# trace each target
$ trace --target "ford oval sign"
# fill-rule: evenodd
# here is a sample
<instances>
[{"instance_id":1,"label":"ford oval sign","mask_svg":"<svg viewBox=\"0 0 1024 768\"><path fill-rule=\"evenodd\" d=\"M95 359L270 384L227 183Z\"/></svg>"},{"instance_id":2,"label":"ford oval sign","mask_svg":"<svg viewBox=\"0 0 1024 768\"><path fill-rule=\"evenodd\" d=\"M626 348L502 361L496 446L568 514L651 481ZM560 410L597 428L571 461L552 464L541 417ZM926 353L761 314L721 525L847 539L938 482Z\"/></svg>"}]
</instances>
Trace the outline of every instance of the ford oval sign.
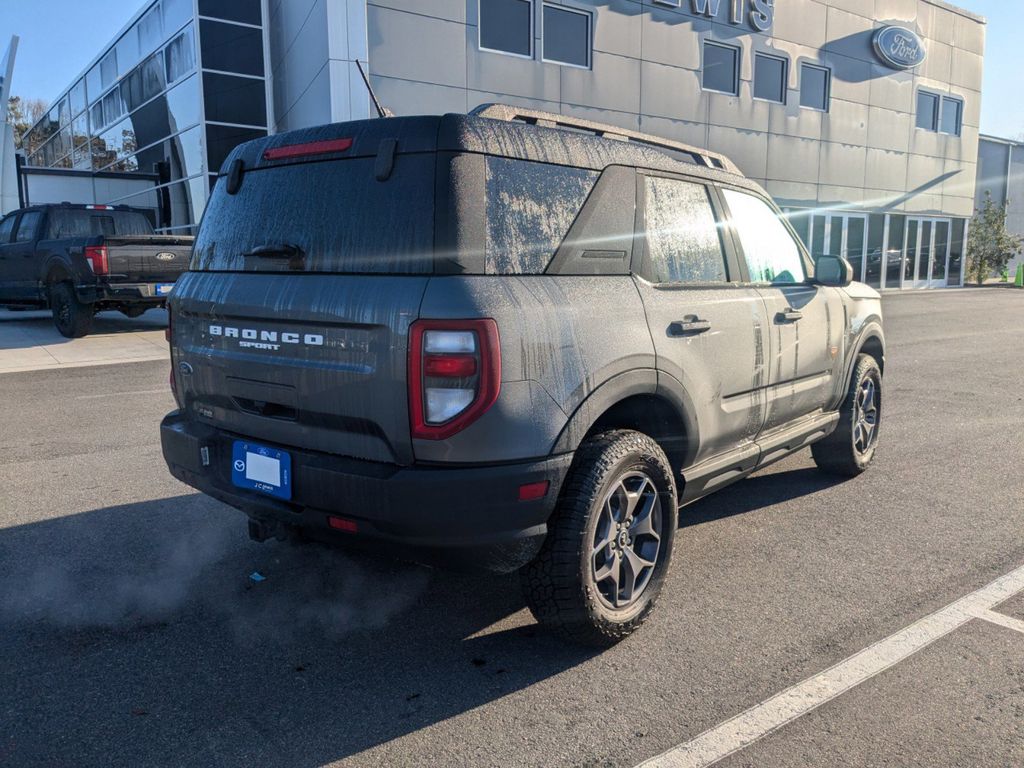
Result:
<instances>
[{"instance_id":1,"label":"ford oval sign","mask_svg":"<svg viewBox=\"0 0 1024 768\"><path fill-rule=\"evenodd\" d=\"M875 35L873 40L875 51L882 60L891 67L903 70L909 70L918 66L925 60L926 52L921 38L914 32L903 27L895 26L888 26L879 30Z\"/></svg>"}]
</instances>

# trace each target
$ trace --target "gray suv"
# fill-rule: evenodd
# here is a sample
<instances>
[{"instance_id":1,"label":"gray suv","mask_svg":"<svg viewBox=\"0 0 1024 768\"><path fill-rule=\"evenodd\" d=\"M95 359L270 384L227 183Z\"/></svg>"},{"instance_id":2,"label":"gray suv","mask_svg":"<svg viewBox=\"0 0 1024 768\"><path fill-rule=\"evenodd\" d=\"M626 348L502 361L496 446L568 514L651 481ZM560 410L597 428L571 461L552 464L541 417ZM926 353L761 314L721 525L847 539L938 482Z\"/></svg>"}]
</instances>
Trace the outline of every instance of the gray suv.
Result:
<instances>
[{"instance_id":1,"label":"gray suv","mask_svg":"<svg viewBox=\"0 0 1024 768\"><path fill-rule=\"evenodd\" d=\"M628 635L649 616L668 571L681 507L809 445L820 469L848 477L864 471L874 456L880 423L884 341L878 293L851 280L851 265L835 255L812 260L772 200L725 157L659 138L546 113L488 104L469 115L391 118L332 125L277 135L238 146L224 163L199 230L190 271L180 278L170 299L172 384L179 408L161 422L163 455L176 478L248 514L250 536L340 541L438 565L521 572L527 603L537 619L580 643L610 644Z\"/></svg>"}]
</instances>

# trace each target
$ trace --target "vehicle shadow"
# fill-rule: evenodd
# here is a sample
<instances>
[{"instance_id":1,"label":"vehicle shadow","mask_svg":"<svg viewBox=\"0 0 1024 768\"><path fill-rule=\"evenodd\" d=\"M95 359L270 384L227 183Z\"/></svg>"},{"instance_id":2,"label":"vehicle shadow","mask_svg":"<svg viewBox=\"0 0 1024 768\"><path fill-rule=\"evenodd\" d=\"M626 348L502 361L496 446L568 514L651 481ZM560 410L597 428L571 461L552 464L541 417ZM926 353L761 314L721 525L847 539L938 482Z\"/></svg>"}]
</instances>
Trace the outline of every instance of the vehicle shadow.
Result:
<instances>
[{"instance_id":1,"label":"vehicle shadow","mask_svg":"<svg viewBox=\"0 0 1024 768\"><path fill-rule=\"evenodd\" d=\"M585 661L594 653L563 644L539 630L524 609L515 576L473 576L444 573L311 545L248 542L241 514L197 494L104 509L0 530L0 688L6 692L0 714L0 763L18 765L57 764L181 765L186 764L319 766L380 745L529 686Z\"/></svg>"},{"instance_id":2,"label":"vehicle shadow","mask_svg":"<svg viewBox=\"0 0 1024 768\"><path fill-rule=\"evenodd\" d=\"M833 487L843 479L827 475L812 467L784 471L769 471L764 474L756 474L682 508L679 514L679 527L689 527L745 513L805 496Z\"/></svg>"}]
</instances>

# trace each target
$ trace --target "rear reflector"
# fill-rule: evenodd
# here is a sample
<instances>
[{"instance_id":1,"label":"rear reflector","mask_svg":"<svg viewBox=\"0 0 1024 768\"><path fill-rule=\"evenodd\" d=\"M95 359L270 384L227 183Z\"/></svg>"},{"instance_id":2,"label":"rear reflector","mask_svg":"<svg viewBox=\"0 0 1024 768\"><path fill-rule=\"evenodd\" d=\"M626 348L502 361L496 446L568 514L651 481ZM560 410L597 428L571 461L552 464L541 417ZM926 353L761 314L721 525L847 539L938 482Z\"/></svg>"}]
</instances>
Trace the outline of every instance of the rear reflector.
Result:
<instances>
[{"instance_id":1,"label":"rear reflector","mask_svg":"<svg viewBox=\"0 0 1024 768\"><path fill-rule=\"evenodd\" d=\"M524 484L519 487L519 501L525 501L536 500L544 497L547 494L550 484L547 480L532 483Z\"/></svg>"},{"instance_id":2,"label":"rear reflector","mask_svg":"<svg viewBox=\"0 0 1024 768\"><path fill-rule=\"evenodd\" d=\"M353 138L343 138L341 139L327 140L270 148L264 151L263 156L265 160L275 160L346 151L353 145Z\"/></svg>"},{"instance_id":3,"label":"rear reflector","mask_svg":"<svg viewBox=\"0 0 1024 768\"><path fill-rule=\"evenodd\" d=\"M424 360L424 371L427 376L442 377L454 377L463 378L475 375L477 371L477 364L475 355L470 354L466 355L425 355Z\"/></svg>"},{"instance_id":4,"label":"rear reflector","mask_svg":"<svg viewBox=\"0 0 1024 768\"><path fill-rule=\"evenodd\" d=\"M328 519L329 526L333 529L349 533L356 533L358 530L358 525L355 521L339 517L329 516Z\"/></svg>"}]
</instances>

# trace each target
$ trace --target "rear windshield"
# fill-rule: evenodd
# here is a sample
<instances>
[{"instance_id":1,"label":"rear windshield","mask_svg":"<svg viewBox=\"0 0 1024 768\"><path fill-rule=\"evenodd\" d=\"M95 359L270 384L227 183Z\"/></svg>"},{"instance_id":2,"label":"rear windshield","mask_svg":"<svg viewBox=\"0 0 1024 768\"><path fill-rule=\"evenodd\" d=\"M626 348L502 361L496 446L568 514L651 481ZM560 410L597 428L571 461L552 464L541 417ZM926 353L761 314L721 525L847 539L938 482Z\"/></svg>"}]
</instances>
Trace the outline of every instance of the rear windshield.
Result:
<instances>
[{"instance_id":1,"label":"rear windshield","mask_svg":"<svg viewBox=\"0 0 1024 768\"><path fill-rule=\"evenodd\" d=\"M134 211L124 211L77 209L51 209L48 217L47 232L48 239L101 236L133 236L154 234L154 230L149 220L144 214Z\"/></svg>"},{"instance_id":2,"label":"rear windshield","mask_svg":"<svg viewBox=\"0 0 1024 768\"><path fill-rule=\"evenodd\" d=\"M434 153L399 155L387 180L377 181L374 157L285 165L246 171L237 194L227 194L225 177L219 179L208 205L195 243L192 269L214 271L285 271L298 268L311 272L374 273L430 273L433 269L434 205ZM299 260L286 258L301 253Z\"/></svg>"}]
</instances>

